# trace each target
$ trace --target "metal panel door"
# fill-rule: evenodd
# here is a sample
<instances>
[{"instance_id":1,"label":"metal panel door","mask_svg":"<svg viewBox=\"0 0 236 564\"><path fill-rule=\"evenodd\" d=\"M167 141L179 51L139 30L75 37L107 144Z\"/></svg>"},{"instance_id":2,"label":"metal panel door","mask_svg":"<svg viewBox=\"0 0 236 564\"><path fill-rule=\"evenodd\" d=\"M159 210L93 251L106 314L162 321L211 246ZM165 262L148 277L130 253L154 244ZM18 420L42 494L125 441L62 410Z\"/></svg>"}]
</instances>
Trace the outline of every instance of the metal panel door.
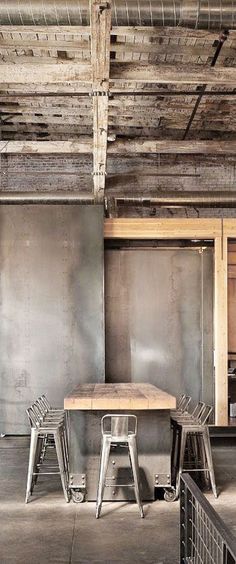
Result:
<instances>
[{"instance_id":1,"label":"metal panel door","mask_svg":"<svg viewBox=\"0 0 236 564\"><path fill-rule=\"evenodd\" d=\"M15 434L29 433L29 428L24 409L40 394L46 393L53 404L63 405L64 396L80 382L104 382L104 314L103 289L103 206L53 205L38 205L21 205L0 206L0 373L0 432Z\"/></svg>"},{"instance_id":2,"label":"metal panel door","mask_svg":"<svg viewBox=\"0 0 236 564\"><path fill-rule=\"evenodd\" d=\"M183 392L189 393L195 400L202 398L209 402L213 402L213 257L212 249L161 248L157 249L105 250L106 358L106 380L112 382L132 381L141 382L149 382L177 396Z\"/></svg>"}]
</instances>

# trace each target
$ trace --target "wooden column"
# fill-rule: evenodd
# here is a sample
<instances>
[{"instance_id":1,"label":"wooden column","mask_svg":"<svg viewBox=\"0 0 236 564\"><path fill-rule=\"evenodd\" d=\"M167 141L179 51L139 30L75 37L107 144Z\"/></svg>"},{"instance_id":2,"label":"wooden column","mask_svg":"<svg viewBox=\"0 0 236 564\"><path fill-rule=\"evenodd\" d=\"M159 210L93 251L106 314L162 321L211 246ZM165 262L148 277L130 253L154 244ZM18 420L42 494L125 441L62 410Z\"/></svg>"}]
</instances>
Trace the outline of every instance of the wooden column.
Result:
<instances>
[{"instance_id":1,"label":"wooden column","mask_svg":"<svg viewBox=\"0 0 236 564\"><path fill-rule=\"evenodd\" d=\"M90 0L91 34L91 54L92 76L93 112L93 167L94 189L94 196L97 202L102 202L104 197L107 153L108 117L108 99L109 81L110 59L110 41L111 19L111 3L94 0Z\"/></svg>"},{"instance_id":2,"label":"wooden column","mask_svg":"<svg viewBox=\"0 0 236 564\"><path fill-rule=\"evenodd\" d=\"M228 327L227 304L227 238L222 231L222 237L215 237L215 279L214 296L215 300L214 307L215 345L215 424L222 426L228 425Z\"/></svg>"}]
</instances>

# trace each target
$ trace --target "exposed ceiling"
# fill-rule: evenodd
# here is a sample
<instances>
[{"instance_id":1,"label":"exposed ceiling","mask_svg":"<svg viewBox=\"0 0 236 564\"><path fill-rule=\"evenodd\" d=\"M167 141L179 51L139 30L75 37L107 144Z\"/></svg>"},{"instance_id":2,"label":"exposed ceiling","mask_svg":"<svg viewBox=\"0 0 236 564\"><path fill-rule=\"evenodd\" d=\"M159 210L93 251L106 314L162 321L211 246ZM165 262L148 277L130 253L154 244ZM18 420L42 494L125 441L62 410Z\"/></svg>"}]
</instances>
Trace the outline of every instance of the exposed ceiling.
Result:
<instances>
[{"instance_id":1,"label":"exposed ceiling","mask_svg":"<svg viewBox=\"0 0 236 564\"><path fill-rule=\"evenodd\" d=\"M1 141L69 141L82 143L83 139L91 145L89 150L78 150L76 156L83 169L81 177L88 176L87 181L83 181L83 189L92 190L92 170L95 177L95 194L112 198L116 196L155 196L158 190L197 190L202 189L235 190L235 149L233 143L236 139L236 29L236 2L180 2L113 1L112 26L111 30L108 22L95 20L109 8L108 3L92 1L91 8L97 11L90 27L88 2L14 2L8 0L0 6L0 62L1 66L0 97ZM144 141L188 142L186 152L182 155L177 144L166 154L152 146L145 152L129 148L129 139ZM203 151L191 156L191 142L198 140L232 142L232 153L217 148L205 157ZM31 155L35 152L30 144L23 150L19 148L8 153L26 153ZM110 65L101 60L110 51ZM107 99L107 107L101 111L101 98ZM124 149L120 152L118 143L127 141ZM100 144L99 133L103 127L105 134ZM109 26L109 46L106 39L106 26ZM118 149L109 154L111 144ZM227 27L227 35L219 31ZM1 142L1 152L7 146ZM93 93L98 93L96 102Z\"/></svg>"},{"instance_id":2,"label":"exposed ceiling","mask_svg":"<svg viewBox=\"0 0 236 564\"><path fill-rule=\"evenodd\" d=\"M45 84L12 84L1 86L1 123L2 139L73 139L80 135L92 135L93 117L92 110L91 85L79 84L79 91L88 95L78 96L59 96L60 93L76 92L78 85L62 84L53 85ZM183 135L196 100L196 95L184 95L188 90L194 93L196 85L166 83L165 84L118 82L110 83L108 134L131 137L142 136L160 139L165 138L181 139ZM112 69L119 68L119 63L145 65L154 65L158 70L158 66L178 67L181 71L199 68L209 68L215 52L219 36L218 32L191 31L180 28L155 28L135 31L123 29L115 30L110 48L110 54ZM85 27L83 34L81 29L65 28L0 27L0 58L4 74L4 63L23 65L33 63L39 65L72 62L90 62L91 54L89 29ZM210 85L207 89L208 94L203 97L189 137L194 139L221 138L233 136L236 128L236 77L234 85L220 84ZM217 62L218 67L236 68L236 31L232 31L223 46ZM137 89L141 95L142 90L155 92L149 96L135 95ZM22 97L22 93L39 93L43 95ZM227 90L225 96L214 95L214 91L223 92ZM55 96L42 96L46 93L59 93ZM125 91L126 95L114 94L115 90L120 92ZM171 91L178 95L171 96Z\"/></svg>"}]
</instances>

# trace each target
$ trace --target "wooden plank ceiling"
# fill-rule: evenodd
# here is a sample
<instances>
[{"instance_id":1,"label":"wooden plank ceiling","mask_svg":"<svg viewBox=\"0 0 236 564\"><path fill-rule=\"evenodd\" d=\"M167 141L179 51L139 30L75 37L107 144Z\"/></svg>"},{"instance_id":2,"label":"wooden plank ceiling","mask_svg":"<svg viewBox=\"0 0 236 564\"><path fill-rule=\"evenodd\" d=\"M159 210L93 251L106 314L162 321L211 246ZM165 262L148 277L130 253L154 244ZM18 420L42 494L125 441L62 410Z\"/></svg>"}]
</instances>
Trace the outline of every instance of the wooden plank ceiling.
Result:
<instances>
[{"instance_id":1,"label":"wooden plank ceiling","mask_svg":"<svg viewBox=\"0 0 236 564\"><path fill-rule=\"evenodd\" d=\"M91 4L91 26L63 27L0 26L0 58L1 70L0 89L1 153L57 153L54 142L68 142L64 152L62 143L58 143L58 152L76 154L77 161L85 164L83 174L89 175L90 181L83 183L88 190L92 187L97 200L126 194L152 196L159 190L177 188L177 190L210 188L233 190L235 185L236 97L236 31L231 31L223 44L215 67L211 67L219 38L219 32L180 28L130 27L111 27L110 8L93 0ZM187 135L186 130L193 108L204 85L205 91ZM201 145L197 146L197 141L206 141ZM226 177L222 180L222 166ZM13 145L11 141L24 143ZM44 150L42 141L47 141Z\"/></svg>"}]
</instances>

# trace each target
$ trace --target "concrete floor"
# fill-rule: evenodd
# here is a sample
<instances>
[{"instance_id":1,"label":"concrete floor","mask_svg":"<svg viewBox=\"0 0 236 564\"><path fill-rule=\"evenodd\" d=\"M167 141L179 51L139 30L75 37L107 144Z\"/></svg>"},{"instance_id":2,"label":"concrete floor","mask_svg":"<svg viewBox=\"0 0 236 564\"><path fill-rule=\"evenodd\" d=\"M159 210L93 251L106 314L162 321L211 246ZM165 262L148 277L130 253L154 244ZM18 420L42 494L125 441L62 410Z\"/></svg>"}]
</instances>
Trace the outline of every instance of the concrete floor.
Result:
<instances>
[{"instance_id":1,"label":"concrete floor","mask_svg":"<svg viewBox=\"0 0 236 564\"><path fill-rule=\"evenodd\" d=\"M105 503L100 520L95 519L95 503L76 504L64 502L58 478L53 476L50 481L44 477L40 478L30 503L26 507L24 500L28 455L28 440L24 438L2 438L0 444L0 564L7 564L111 564L177 564L179 548L179 502L169 503L162 501L145 504L145 520L140 519L135 503ZM213 450L217 482L220 494L216 501L210 492L207 497L224 520L236 534L236 443L231 438L231 443L223 442L214 445Z\"/></svg>"}]
</instances>

